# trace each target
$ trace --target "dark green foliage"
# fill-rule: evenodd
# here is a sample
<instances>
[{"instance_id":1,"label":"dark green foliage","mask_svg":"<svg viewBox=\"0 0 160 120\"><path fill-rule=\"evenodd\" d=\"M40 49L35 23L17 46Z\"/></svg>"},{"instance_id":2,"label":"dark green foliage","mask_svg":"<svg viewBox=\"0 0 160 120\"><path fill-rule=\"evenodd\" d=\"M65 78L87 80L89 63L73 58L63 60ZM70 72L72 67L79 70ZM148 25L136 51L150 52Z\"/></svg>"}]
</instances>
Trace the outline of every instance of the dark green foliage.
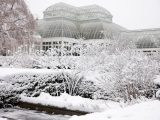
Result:
<instances>
[{"instance_id":1,"label":"dark green foliage","mask_svg":"<svg viewBox=\"0 0 160 120\"><path fill-rule=\"evenodd\" d=\"M67 93L71 95L77 95L88 98L92 98L93 94L96 90L96 87L93 82L89 81L85 81L83 77L79 75L79 76L73 73L72 76L70 73L66 73L60 72L59 73L49 74L27 74L20 74L12 75L8 77L7 78L8 83L6 84L10 84L13 87L12 92L17 95L24 94L25 94L29 97L35 97L39 96L41 92L45 92L48 93L53 96L58 96L62 93Z\"/></svg>"}]
</instances>

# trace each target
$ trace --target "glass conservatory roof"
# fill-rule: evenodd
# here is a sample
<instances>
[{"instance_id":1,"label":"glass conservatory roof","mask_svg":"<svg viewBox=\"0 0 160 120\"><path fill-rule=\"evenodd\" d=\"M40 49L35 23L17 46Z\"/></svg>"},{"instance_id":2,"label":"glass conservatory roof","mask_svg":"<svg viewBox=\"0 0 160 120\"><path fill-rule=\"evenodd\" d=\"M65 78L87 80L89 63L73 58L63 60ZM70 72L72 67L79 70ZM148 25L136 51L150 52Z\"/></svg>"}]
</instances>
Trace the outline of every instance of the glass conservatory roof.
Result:
<instances>
[{"instance_id":1,"label":"glass conservatory roof","mask_svg":"<svg viewBox=\"0 0 160 120\"><path fill-rule=\"evenodd\" d=\"M55 37L66 37L73 38L78 34L78 30L75 24L69 21L65 20L65 21L60 20L57 20L53 21L40 21L39 24L38 31L40 35L44 38Z\"/></svg>"},{"instance_id":2,"label":"glass conservatory roof","mask_svg":"<svg viewBox=\"0 0 160 120\"><path fill-rule=\"evenodd\" d=\"M44 12L44 13L47 12L52 12L56 10L67 10L76 14L82 14L92 12L92 13L95 12L101 12L105 13L109 16L113 16L112 15L109 11L102 7L97 5L93 5L78 7L77 7L61 2L59 3L57 3L47 8Z\"/></svg>"},{"instance_id":3,"label":"glass conservatory roof","mask_svg":"<svg viewBox=\"0 0 160 120\"><path fill-rule=\"evenodd\" d=\"M65 3L57 3L47 8L44 12L44 19L38 21L38 31L42 38L59 37L79 38L82 37L85 39L102 39L105 37L109 38L118 32L126 29L116 24L112 23L112 17L111 13L104 8L97 5L92 5L80 7L76 7L69 5Z\"/></svg>"}]
</instances>

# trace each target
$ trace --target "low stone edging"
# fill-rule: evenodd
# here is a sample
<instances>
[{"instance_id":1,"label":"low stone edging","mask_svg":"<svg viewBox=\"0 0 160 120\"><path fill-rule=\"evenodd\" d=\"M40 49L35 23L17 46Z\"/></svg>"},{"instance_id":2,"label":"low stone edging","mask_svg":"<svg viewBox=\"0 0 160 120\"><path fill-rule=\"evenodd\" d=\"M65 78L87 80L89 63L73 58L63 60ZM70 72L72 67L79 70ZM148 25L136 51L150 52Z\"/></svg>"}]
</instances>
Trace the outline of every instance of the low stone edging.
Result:
<instances>
[{"instance_id":1,"label":"low stone edging","mask_svg":"<svg viewBox=\"0 0 160 120\"><path fill-rule=\"evenodd\" d=\"M46 106L39 104L30 103L26 102L21 102L21 101L17 103L17 107L18 105L19 107L28 109L40 111L44 111L48 113L49 114L55 114L59 115L57 114L66 115L84 115L90 113L88 112L81 111L75 110L69 110L65 108L60 108L52 106Z\"/></svg>"}]
</instances>

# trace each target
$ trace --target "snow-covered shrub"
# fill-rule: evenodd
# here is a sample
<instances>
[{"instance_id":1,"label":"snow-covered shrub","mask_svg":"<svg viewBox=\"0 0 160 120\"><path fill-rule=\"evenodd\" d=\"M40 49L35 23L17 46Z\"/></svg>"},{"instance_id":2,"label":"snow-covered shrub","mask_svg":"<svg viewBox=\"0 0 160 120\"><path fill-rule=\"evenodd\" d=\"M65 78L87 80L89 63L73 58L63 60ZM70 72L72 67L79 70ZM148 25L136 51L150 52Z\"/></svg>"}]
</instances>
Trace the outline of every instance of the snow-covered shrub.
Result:
<instances>
[{"instance_id":1,"label":"snow-covered shrub","mask_svg":"<svg viewBox=\"0 0 160 120\"><path fill-rule=\"evenodd\" d=\"M77 56L69 56L65 55L66 53L66 51L62 52L65 54L62 56L60 56L59 53L60 53L59 49L55 48L54 49L50 49L47 51L39 50L35 50L33 46L33 48L31 47L29 52L23 50L25 46L21 46L17 49L19 50L16 52L11 56L0 56L3 59L0 59L0 65L2 65L4 67L11 67L28 68L40 68L57 69L74 69L78 68L77 66L81 65L79 59L81 58Z\"/></svg>"},{"instance_id":2,"label":"snow-covered shrub","mask_svg":"<svg viewBox=\"0 0 160 120\"><path fill-rule=\"evenodd\" d=\"M38 63L33 58L37 55L33 52L32 52L29 53L23 50L24 46L20 46L18 49L17 53L16 51L12 56L0 56L1 57L0 64L4 67L11 67L26 68L34 68L32 67L37 66ZM31 52L33 50L33 48L31 48Z\"/></svg>"},{"instance_id":3,"label":"snow-covered shrub","mask_svg":"<svg viewBox=\"0 0 160 120\"><path fill-rule=\"evenodd\" d=\"M129 51L125 52L124 52L113 55L110 55L110 56L112 60L111 61L107 60L103 64L100 71L102 73L100 78L98 78L99 84L98 84L101 89L97 95L100 98L118 100L116 99L121 99L125 101L129 101L133 99L140 98L138 97L144 96L148 98L152 97L154 94L155 85L153 81L153 80L155 76L158 72L158 63L155 61L144 55L139 53L137 54L133 52Z\"/></svg>"},{"instance_id":4,"label":"snow-covered shrub","mask_svg":"<svg viewBox=\"0 0 160 120\"><path fill-rule=\"evenodd\" d=\"M156 87L156 96L154 96L158 99L160 99L160 75L157 75L154 80L154 83Z\"/></svg>"},{"instance_id":5,"label":"snow-covered shrub","mask_svg":"<svg viewBox=\"0 0 160 120\"><path fill-rule=\"evenodd\" d=\"M156 98L160 100L160 91L159 89L156 93Z\"/></svg>"},{"instance_id":6,"label":"snow-covered shrub","mask_svg":"<svg viewBox=\"0 0 160 120\"><path fill-rule=\"evenodd\" d=\"M62 93L67 93L71 95L77 95L81 96L88 97L92 98L92 94L94 91L93 83L85 80L83 77L83 76L76 74L78 73L71 72L73 73L67 72L62 72L63 71L59 72L42 74L26 73L22 73L13 75L11 75L5 78L7 83L8 84L12 86L12 92L18 95L20 94L24 94L27 96L34 96L32 97L40 96L38 95L42 92L50 93L49 94L53 96L58 96Z\"/></svg>"},{"instance_id":7,"label":"snow-covered shrub","mask_svg":"<svg viewBox=\"0 0 160 120\"><path fill-rule=\"evenodd\" d=\"M139 54L137 54L127 55L129 53L126 53L127 57L126 55L126 63L121 72L122 79L120 84L123 88L125 91L126 98L124 99L129 99L130 101L131 97L130 96L134 97L132 98L136 98L139 96L144 96L148 98L152 97L154 94L155 85L153 81L156 74L158 74L158 71L159 67L157 62L153 60L152 60L146 56Z\"/></svg>"},{"instance_id":8,"label":"snow-covered shrub","mask_svg":"<svg viewBox=\"0 0 160 120\"><path fill-rule=\"evenodd\" d=\"M12 75L6 78L8 82L14 86L16 87L11 91L15 91L17 93L22 94L22 93L27 95L28 96L37 96L41 93L39 92L47 92L51 94L52 95L57 95L62 90L60 89L64 90L64 88L62 88L65 85L61 84L63 83L63 79L61 74L56 73L52 74L33 74L25 73L27 74L22 73L24 74L18 74Z\"/></svg>"},{"instance_id":9,"label":"snow-covered shrub","mask_svg":"<svg viewBox=\"0 0 160 120\"><path fill-rule=\"evenodd\" d=\"M160 89L160 75L157 75L154 80L154 84L156 85L157 89Z\"/></svg>"},{"instance_id":10,"label":"snow-covered shrub","mask_svg":"<svg viewBox=\"0 0 160 120\"><path fill-rule=\"evenodd\" d=\"M94 82L90 81L82 81L80 85L79 86L79 90L77 91L77 95L81 96L85 98L87 98L94 99L94 95L98 90L99 89L97 85L96 87L96 84Z\"/></svg>"},{"instance_id":11,"label":"snow-covered shrub","mask_svg":"<svg viewBox=\"0 0 160 120\"><path fill-rule=\"evenodd\" d=\"M11 90L15 87L13 85L6 83L0 80L0 108L8 107L12 107L14 105L18 102L18 94L17 94L13 91Z\"/></svg>"}]
</instances>

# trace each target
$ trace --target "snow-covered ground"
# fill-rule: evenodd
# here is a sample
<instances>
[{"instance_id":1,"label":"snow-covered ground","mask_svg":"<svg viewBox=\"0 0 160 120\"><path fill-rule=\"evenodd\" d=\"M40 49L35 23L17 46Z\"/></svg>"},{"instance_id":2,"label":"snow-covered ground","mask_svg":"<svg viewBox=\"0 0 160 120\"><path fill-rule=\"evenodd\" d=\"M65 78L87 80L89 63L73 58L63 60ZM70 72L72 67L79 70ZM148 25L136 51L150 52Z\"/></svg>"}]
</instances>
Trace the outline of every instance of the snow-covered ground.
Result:
<instances>
[{"instance_id":1,"label":"snow-covered ground","mask_svg":"<svg viewBox=\"0 0 160 120\"><path fill-rule=\"evenodd\" d=\"M58 97L56 97L52 96L47 93L44 93L42 92L39 97L26 97L22 95L21 96L21 101L26 102L40 104L48 106L49 104L49 106L53 106L61 108L65 108L71 110L76 110L88 112L98 112L103 111L107 109L119 108L120 106L120 104L116 102L108 101L97 100L93 100L85 98L83 98L79 96L71 96L67 94L65 94L65 93Z\"/></svg>"},{"instance_id":2,"label":"snow-covered ground","mask_svg":"<svg viewBox=\"0 0 160 120\"><path fill-rule=\"evenodd\" d=\"M17 108L19 109L0 109L0 120L68 120L70 117L71 116L57 115L52 114L54 115L49 115L44 113L32 110L21 109Z\"/></svg>"},{"instance_id":3,"label":"snow-covered ground","mask_svg":"<svg viewBox=\"0 0 160 120\"><path fill-rule=\"evenodd\" d=\"M160 101L156 100L154 101L150 101L142 103L137 104L123 108L122 108L107 110L103 112L99 113L95 113L89 114L82 116L74 116L69 120L160 120Z\"/></svg>"},{"instance_id":4,"label":"snow-covered ground","mask_svg":"<svg viewBox=\"0 0 160 120\"><path fill-rule=\"evenodd\" d=\"M8 120L5 118L0 118L0 120Z\"/></svg>"}]
</instances>

